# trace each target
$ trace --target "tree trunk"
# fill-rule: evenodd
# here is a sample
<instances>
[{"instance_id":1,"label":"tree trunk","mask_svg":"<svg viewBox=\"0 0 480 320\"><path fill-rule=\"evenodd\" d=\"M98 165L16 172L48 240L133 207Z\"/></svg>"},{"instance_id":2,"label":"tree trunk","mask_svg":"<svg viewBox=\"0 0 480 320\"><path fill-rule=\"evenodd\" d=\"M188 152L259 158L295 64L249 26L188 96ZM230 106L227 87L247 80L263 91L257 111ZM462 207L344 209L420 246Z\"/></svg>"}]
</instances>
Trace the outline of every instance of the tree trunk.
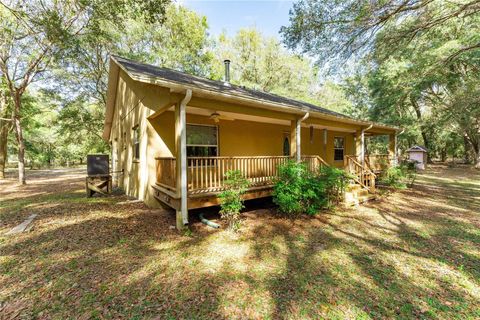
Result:
<instances>
[{"instance_id":1,"label":"tree trunk","mask_svg":"<svg viewBox=\"0 0 480 320\"><path fill-rule=\"evenodd\" d=\"M470 163L470 159L469 154L470 146L468 138L466 134L465 133L463 137L464 139L464 160L466 164L468 164Z\"/></svg>"},{"instance_id":2,"label":"tree trunk","mask_svg":"<svg viewBox=\"0 0 480 320\"><path fill-rule=\"evenodd\" d=\"M480 139L478 139L477 146L477 148L474 148L475 156L475 168L480 169Z\"/></svg>"},{"instance_id":3,"label":"tree trunk","mask_svg":"<svg viewBox=\"0 0 480 320\"><path fill-rule=\"evenodd\" d=\"M8 135L11 123L8 121L0 120L0 179L5 179L5 168L7 161L7 149ZM7 111L7 96L5 91L0 91L0 117L6 117Z\"/></svg>"},{"instance_id":4,"label":"tree trunk","mask_svg":"<svg viewBox=\"0 0 480 320\"><path fill-rule=\"evenodd\" d=\"M8 132L9 126L5 122L0 120L0 179L4 179L5 177L5 167L7 163L7 148Z\"/></svg>"},{"instance_id":5,"label":"tree trunk","mask_svg":"<svg viewBox=\"0 0 480 320\"><path fill-rule=\"evenodd\" d=\"M21 98L20 94L16 91L14 102L14 121L15 133L18 146L18 179L19 183L23 185L26 184L25 165L25 145L23 137L23 131L21 125L20 117L21 103Z\"/></svg>"},{"instance_id":6,"label":"tree trunk","mask_svg":"<svg viewBox=\"0 0 480 320\"><path fill-rule=\"evenodd\" d=\"M424 145L424 146L427 150L427 162L431 164L431 154L429 140L423 124L423 123L420 124L420 129ZM420 107L415 99L411 95L410 99L412 106L413 107L417 117L417 121L418 119L420 123L421 121L422 123L422 115Z\"/></svg>"}]
</instances>

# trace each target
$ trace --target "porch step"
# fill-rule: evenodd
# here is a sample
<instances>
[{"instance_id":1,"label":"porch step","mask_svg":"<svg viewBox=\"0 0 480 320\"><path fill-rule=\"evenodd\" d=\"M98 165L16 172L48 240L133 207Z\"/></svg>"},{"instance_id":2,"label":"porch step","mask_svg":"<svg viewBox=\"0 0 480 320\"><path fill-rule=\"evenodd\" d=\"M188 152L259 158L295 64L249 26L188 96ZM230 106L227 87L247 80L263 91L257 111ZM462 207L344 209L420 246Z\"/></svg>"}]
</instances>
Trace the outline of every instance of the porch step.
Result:
<instances>
[{"instance_id":1,"label":"porch step","mask_svg":"<svg viewBox=\"0 0 480 320\"><path fill-rule=\"evenodd\" d=\"M345 193L345 204L348 206L352 206L360 204L371 200L376 199L376 195L371 193L357 184L352 184L348 186L347 187Z\"/></svg>"},{"instance_id":2,"label":"porch step","mask_svg":"<svg viewBox=\"0 0 480 320\"><path fill-rule=\"evenodd\" d=\"M361 196L355 196L346 194L345 197L345 205L349 206L353 206L376 199L376 195L372 194L365 195Z\"/></svg>"}]
</instances>

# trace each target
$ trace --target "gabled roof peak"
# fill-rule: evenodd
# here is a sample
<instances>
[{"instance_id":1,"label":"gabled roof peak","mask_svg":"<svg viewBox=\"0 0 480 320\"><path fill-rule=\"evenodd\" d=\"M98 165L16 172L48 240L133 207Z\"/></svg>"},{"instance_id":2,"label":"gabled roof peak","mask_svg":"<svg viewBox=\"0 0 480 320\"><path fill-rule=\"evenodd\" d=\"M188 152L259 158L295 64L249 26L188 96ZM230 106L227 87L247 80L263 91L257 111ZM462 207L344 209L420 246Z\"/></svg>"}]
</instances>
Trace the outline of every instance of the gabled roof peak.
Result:
<instances>
[{"instance_id":1,"label":"gabled roof peak","mask_svg":"<svg viewBox=\"0 0 480 320\"><path fill-rule=\"evenodd\" d=\"M426 148L422 146L418 145L416 145L412 147L407 150L407 152L415 151L419 151L428 152Z\"/></svg>"}]
</instances>

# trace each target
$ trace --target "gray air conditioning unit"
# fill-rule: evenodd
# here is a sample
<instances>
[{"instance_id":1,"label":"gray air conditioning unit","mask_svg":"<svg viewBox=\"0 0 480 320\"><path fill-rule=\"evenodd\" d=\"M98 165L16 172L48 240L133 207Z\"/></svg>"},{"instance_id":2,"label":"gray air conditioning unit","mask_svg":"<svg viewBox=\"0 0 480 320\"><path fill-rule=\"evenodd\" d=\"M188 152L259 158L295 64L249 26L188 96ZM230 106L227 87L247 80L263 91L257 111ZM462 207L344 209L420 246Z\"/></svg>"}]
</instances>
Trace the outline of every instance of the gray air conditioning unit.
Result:
<instances>
[{"instance_id":1,"label":"gray air conditioning unit","mask_svg":"<svg viewBox=\"0 0 480 320\"><path fill-rule=\"evenodd\" d=\"M87 172L88 176L103 175L108 175L109 173L109 155L98 154L96 155L87 155Z\"/></svg>"}]
</instances>

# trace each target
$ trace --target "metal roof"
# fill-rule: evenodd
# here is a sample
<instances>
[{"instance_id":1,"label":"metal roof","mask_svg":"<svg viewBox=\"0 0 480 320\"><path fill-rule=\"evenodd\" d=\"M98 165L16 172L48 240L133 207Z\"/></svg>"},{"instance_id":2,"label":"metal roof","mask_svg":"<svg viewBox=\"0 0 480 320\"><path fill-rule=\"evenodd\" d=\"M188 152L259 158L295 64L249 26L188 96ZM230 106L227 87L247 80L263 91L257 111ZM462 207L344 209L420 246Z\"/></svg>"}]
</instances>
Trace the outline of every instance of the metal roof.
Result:
<instances>
[{"instance_id":1,"label":"metal roof","mask_svg":"<svg viewBox=\"0 0 480 320\"><path fill-rule=\"evenodd\" d=\"M133 75L154 78L158 78L178 83L197 87L201 89L214 90L219 92L253 98L276 103L280 103L292 106L304 111L314 111L323 113L337 117L341 117L358 121L359 120L347 116L343 114L308 103L257 90L250 89L245 87L192 75L182 72L164 67L160 67L142 63L118 56L112 56L115 60L124 67L127 71Z\"/></svg>"},{"instance_id":2,"label":"metal roof","mask_svg":"<svg viewBox=\"0 0 480 320\"><path fill-rule=\"evenodd\" d=\"M357 119L310 103L292 99L262 91L250 89L245 87L192 75L172 69L141 63L133 60L118 56L112 55L111 58L133 78L138 80L152 83L159 82L166 82L180 86L184 86L237 97L244 99L250 99L261 102L274 104L295 109L305 112L314 112L318 113L347 122L363 125L374 125L375 127L384 128L397 131L401 129L396 127Z\"/></svg>"}]
</instances>

